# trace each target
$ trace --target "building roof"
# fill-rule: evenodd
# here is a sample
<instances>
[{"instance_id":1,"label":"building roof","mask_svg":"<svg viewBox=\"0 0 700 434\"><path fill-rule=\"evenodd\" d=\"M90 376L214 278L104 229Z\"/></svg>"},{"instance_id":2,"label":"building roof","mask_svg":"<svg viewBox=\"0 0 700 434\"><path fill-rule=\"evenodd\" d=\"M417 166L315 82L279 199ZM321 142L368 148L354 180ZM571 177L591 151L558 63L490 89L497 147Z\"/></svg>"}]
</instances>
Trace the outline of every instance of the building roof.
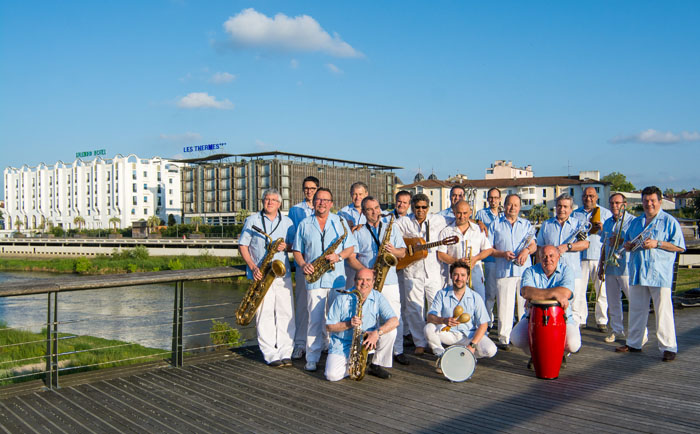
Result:
<instances>
[{"instance_id":1,"label":"building roof","mask_svg":"<svg viewBox=\"0 0 700 434\"><path fill-rule=\"evenodd\" d=\"M692 198L700 197L700 190L692 189L694 190L681 194L675 195L675 199L679 199Z\"/></svg>"},{"instance_id":2,"label":"building roof","mask_svg":"<svg viewBox=\"0 0 700 434\"><path fill-rule=\"evenodd\" d=\"M537 177L506 179L464 180L461 182L450 182L438 180L424 180L407 185L402 186L401 188L413 188L419 186L426 188L450 188L455 185L460 185L469 188L515 187L536 186L548 186L557 185L561 186L570 185L597 184L609 185L609 182L588 179L582 180L575 176L546 176L542 177Z\"/></svg>"},{"instance_id":3,"label":"building roof","mask_svg":"<svg viewBox=\"0 0 700 434\"><path fill-rule=\"evenodd\" d=\"M278 151L272 151L268 152L253 153L237 154L216 154L205 157L193 158L189 159L173 160L172 161L187 163L204 163L216 160L221 160L232 157L236 159L239 157L243 158L258 159L264 159L264 157L287 157L287 159L294 159L318 161L335 165L336 163L377 169L382 170L388 170L403 169L403 167L383 165L375 163L370 163L316 156Z\"/></svg>"}]
</instances>

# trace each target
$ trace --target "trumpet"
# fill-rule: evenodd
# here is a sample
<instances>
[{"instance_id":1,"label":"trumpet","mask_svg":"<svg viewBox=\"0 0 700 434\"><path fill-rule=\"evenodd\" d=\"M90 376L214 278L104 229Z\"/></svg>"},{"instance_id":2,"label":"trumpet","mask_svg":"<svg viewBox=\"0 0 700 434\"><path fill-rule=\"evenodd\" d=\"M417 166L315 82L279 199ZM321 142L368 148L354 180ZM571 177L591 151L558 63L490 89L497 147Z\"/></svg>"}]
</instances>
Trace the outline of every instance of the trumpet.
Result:
<instances>
[{"instance_id":1,"label":"trumpet","mask_svg":"<svg viewBox=\"0 0 700 434\"><path fill-rule=\"evenodd\" d=\"M515 251L514 250L515 257L511 262L515 263L516 260L522 251L524 249L528 248L528 247L535 236L535 232L536 232L534 227L531 227L525 237L520 243Z\"/></svg>"},{"instance_id":2,"label":"trumpet","mask_svg":"<svg viewBox=\"0 0 700 434\"><path fill-rule=\"evenodd\" d=\"M641 248L646 240L650 238L655 224L649 224L643 231L632 240L630 242L632 246L629 251L633 252Z\"/></svg>"},{"instance_id":3,"label":"trumpet","mask_svg":"<svg viewBox=\"0 0 700 434\"><path fill-rule=\"evenodd\" d=\"M566 244L578 241L582 241L586 239L590 230L591 232L592 225L590 221L587 221L580 223L578 227L576 232L569 237L564 244Z\"/></svg>"}]
</instances>

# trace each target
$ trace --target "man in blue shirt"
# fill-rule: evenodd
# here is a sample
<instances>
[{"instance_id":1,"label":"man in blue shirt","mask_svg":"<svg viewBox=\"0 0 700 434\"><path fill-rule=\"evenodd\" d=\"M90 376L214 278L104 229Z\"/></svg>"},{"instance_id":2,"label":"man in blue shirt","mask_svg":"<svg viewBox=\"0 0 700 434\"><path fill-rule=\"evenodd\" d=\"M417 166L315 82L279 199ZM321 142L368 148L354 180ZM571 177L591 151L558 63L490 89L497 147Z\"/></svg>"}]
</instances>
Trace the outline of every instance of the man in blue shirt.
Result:
<instances>
[{"instance_id":1,"label":"man in blue shirt","mask_svg":"<svg viewBox=\"0 0 700 434\"><path fill-rule=\"evenodd\" d=\"M602 206L598 207L598 195L594 187L588 187L583 190L582 200L584 205L571 214L582 221L591 221L594 211L599 208L600 215L600 222L593 223L588 237L589 247L585 250L581 252L581 262L582 276L584 287L587 289L589 279L593 281L594 289L596 294L595 317L596 323L599 331L605 333L608 329L607 325L608 321L607 313L608 307L605 285L598 277L598 266L602 244L599 232L603 229L603 223L612 215L610 211ZM581 323L586 325L588 309L585 309Z\"/></svg>"},{"instance_id":2,"label":"man in blue shirt","mask_svg":"<svg viewBox=\"0 0 700 434\"><path fill-rule=\"evenodd\" d=\"M487 193L488 208L484 208L476 212L474 219L479 223L483 224L487 228L495 221L503 215L501 208L501 193L498 188L492 187ZM495 270L495 257L492 255L483 260L485 279L485 304L491 318L490 326L493 318L493 308L497 295L496 273ZM487 231L489 236L490 230Z\"/></svg>"},{"instance_id":3,"label":"man in blue shirt","mask_svg":"<svg viewBox=\"0 0 700 434\"><path fill-rule=\"evenodd\" d=\"M348 376L348 361L353 339L354 327L361 327L362 331L367 333L363 342L365 347L370 351L375 350L375 354L368 357L367 373L385 379L392 377L390 373L378 364L377 360L391 360L392 347L399 321L386 298L380 292L373 290L374 280L374 274L371 269L363 268L356 273L355 288L360 292L363 301L362 308L362 317L356 316L358 299L356 294L339 294L334 300L328 311L326 318L326 327L331 339L328 356L326 361L325 376L330 381L338 381Z\"/></svg>"},{"instance_id":4,"label":"man in blue shirt","mask_svg":"<svg viewBox=\"0 0 700 434\"><path fill-rule=\"evenodd\" d=\"M569 195L564 193L556 198L556 215L543 223L537 235L536 241L539 248L550 245L556 247L559 251L561 260L573 273L575 282L572 289L574 294L573 305L573 319L581 326L586 326L583 322L587 315L586 285L582 276L580 252L587 249L589 245L589 241L576 239L575 234L584 226L583 222L571 215L573 208L573 198Z\"/></svg>"},{"instance_id":5,"label":"man in blue shirt","mask_svg":"<svg viewBox=\"0 0 700 434\"><path fill-rule=\"evenodd\" d=\"M352 254L356 243L353 235L345 222L337 215L330 213L333 204L332 193L328 188L319 188L316 192L314 198L314 214L303 220L298 226L293 247L294 258L298 268L299 278L303 277L300 272L306 275L314 275L315 268L313 263L322 256L334 266L323 274L314 282L306 282L307 294L307 309L309 317L307 336L305 369L309 371L315 371L323 348L323 341L325 310L327 299L331 302L335 295L336 289L343 289L345 285L344 261ZM325 251L338 241L340 243L332 253ZM329 294L332 289L333 293Z\"/></svg>"},{"instance_id":6,"label":"man in blue shirt","mask_svg":"<svg viewBox=\"0 0 700 434\"><path fill-rule=\"evenodd\" d=\"M362 210L362 200L368 196L368 186L363 182L355 182L350 186L351 203L344 207L338 212L338 216L343 217L346 221L354 233L362 224L367 222ZM346 284L346 290L352 286L353 286L355 270L347 263L345 264Z\"/></svg>"},{"instance_id":7,"label":"man in blue shirt","mask_svg":"<svg viewBox=\"0 0 700 434\"><path fill-rule=\"evenodd\" d=\"M304 356L306 344L306 339L308 326L307 297L304 274L298 269L295 278L295 324L296 330L294 342L294 350L292 354L292 359L300 359ZM313 205L313 198L320 183L317 177L311 176L307 176L302 182L304 200L291 208L288 214L294 225L295 231L301 221L313 214L314 210Z\"/></svg>"},{"instance_id":8,"label":"man in blue shirt","mask_svg":"<svg viewBox=\"0 0 700 434\"><path fill-rule=\"evenodd\" d=\"M495 257L493 273L496 279L498 307L498 325L499 349L507 351L511 350L510 341L510 334L512 330L514 312L517 300L518 319L524 315L525 300L519 294L522 272L531 265L530 255L536 251L537 247L534 239L535 229L529 221L519 216L521 205L521 198L516 194L511 194L506 197L505 204L505 215L495 220L489 227L489 240L493 243L494 251L491 255Z\"/></svg>"},{"instance_id":9,"label":"man in blue shirt","mask_svg":"<svg viewBox=\"0 0 700 434\"><path fill-rule=\"evenodd\" d=\"M642 190L642 203L644 214L634 219L625 236L625 249L630 252L629 267L629 325L626 345L617 348L616 352L640 352L644 344L644 333L648 318L650 299L653 300L659 349L663 352L662 360L666 362L676 360L677 347L671 290L673 278L673 266L677 252L685 252L685 242L680 225L676 219L661 209L662 195L659 187L651 186Z\"/></svg>"},{"instance_id":10,"label":"man in blue shirt","mask_svg":"<svg viewBox=\"0 0 700 434\"><path fill-rule=\"evenodd\" d=\"M373 269L379 255L392 255L397 259L404 258L406 251L406 246L399 230L392 223L392 230L386 246L382 247L390 223L382 219L382 211L379 203L373 196L366 196L362 202L363 214L367 220L366 224L360 226L354 233L357 243L356 251L349 257L347 262L353 269L358 270L365 268ZM383 287L378 289L389 302L400 321L401 303L398 280L395 266L390 266L387 271ZM400 346L394 343L396 357L402 364L407 361L403 353L402 341ZM388 360L375 357L375 363L381 366L391 368L392 364L391 353Z\"/></svg>"},{"instance_id":11,"label":"man in blue shirt","mask_svg":"<svg viewBox=\"0 0 700 434\"><path fill-rule=\"evenodd\" d=\"M565 351L570 352L576 352L580 349L581 343L580 331L578 325L573 318L571 302L574 297L572 289L574 285L574 278L571 269L560 261L560 250L555 246L548 245L542 249L541 258L542 262L526 269L523 274L520 292L522 297L528 302L535 301L556 300L565 311L566 325L566 332ZM513 345L523 350L526 354L530 355L528 325L529 314L525 314L512 330L510 338Z\"/></svg>"},{"instance_id":12,"label":"man in blue shirt","mask_svg":"<svg viewBox=\"0 0 700 434\"><path fill-rule=\"evenodd\" d=\"M448 286L437 293L432 303L428 314L424 332L429 345L435 355L439 357L445 352L443 345L465 345L478 358L489 358L494 356L497 351L495 344L486 336L489 318L482 298L472 290L467 287L469 269L467 264L463 261L456 261L449 267L453 286ZM469 320L463 323L453 316L456 305L462 307L462 312L469 315ZM449 326L449 330L444 329Z\"/></svg>"},{"instance_id":13,"label":"man in blue shirt","mask_svg":"<svg viewBox=\"0 0 700 434\"><path fill-rule=\"evenodd\" d=\"M294 227L291 220L279 212L281 197L277 189L269 189L263 193L263 210L246 218L239 241L239 251L247 266L247 277L251 280L260 281L263 277L259 267L267 255L270 244L279 238L283 240L278 246L272 260L283 261L286 272L283 277L275 277L256 313L256 325L259 347L267 363L271 366L292 366L291 358L295 329L290 265L287 252L291 250L291 246L294 238ZM268 237L254 229L254 226L263 231Z\"/></svg>"},{"instance_id":14,"label":"man in blue shirt","mask_svg":"<svg viewBox=\"0 0 700 434\"><path fill-rule=\"evenodd\" d=\"M439 212L438 214L444 216L448 223L451 223L455 218L453 207L458 203L465 200L466 193L464 187L460 185L454 185L450 190L450 206Z\"/></svg>"},{"instance_id":15,"label":"man in blue shirt","mask_svg":"<svg viewBox=\"0 0 700 434\"><path fill-rule=\"evenodd\" d=\"M621 298L623 293L629 300L629 289L627 266L628 254L623 247L625 235L634 218L630 213L626 212L625 208L627 203L625 196L621 193L615 193L609 197L609 205L613 216L604 221L603 228L601 234L602 246L598 271L598 279L604 282L609 314L610 333L605 337L605 342L611 343L618 339L625 338L625 329L623 321L623 315ZM617 260L618 266L605 262L614 255L613 249L619 252L620 256ZM615 239L619 236L618 245L614 247Z\"/></svg>"}]
</instances>

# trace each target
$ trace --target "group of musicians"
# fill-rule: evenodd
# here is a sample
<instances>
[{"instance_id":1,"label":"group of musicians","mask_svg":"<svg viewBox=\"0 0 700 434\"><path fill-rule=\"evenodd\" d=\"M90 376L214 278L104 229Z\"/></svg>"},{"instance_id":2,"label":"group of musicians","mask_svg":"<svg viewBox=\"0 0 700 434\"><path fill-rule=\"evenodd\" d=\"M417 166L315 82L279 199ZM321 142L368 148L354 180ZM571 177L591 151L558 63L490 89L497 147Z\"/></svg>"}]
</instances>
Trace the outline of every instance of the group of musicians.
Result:
<instances>
[{"instance_id":1,"label":"group of musicians","mask_svg":"<svg viewBox=\"0 0 700 434\"><path fill-rule=\"evenodd\" d=\"M520 217L521 197L509 193L503 202L497 187L487 191L488 207L473 215L462 186L454 186L450 193L451 207L437 214L429 213L430 199L423 193L398 192L393 212L383 215L378 200L368 195L368 186L360 181L350 187L352 202L335 214L332 191L321 186L318 179L310 175L302 183L305 200L291 208L287 217L280 212L281 196L274 188L263 193L263 209L246 219L240 240L240 252L247 265L249 279L262 280L260 267L273 239L283 238L272 253L286 264L286 274L275 278L256 313L258 344L269 366L292 366L291 360L305 358L306 371L316 371L323 351L328 350L325 372L327 380L338 381L347 375L353 332L358 326L364 333L364 344L371 353L366 372L381 378L390 378L391 363L410 364L404 353L404 336L410 336L420 357L427 349L439 358L449 345L463 345L477 357L493 357L498 349L509 352L513 345L530 353L526 320L529 301L556 300L566 312L566 352L576 353L581 345L580 328L588 322L587 285L592 280L596 296L595 319L598 331L606 333L605 342L627 339L617 352L640 352L645 342L650 298L655 310L657 338L663 361L675 360L677 349L671 292L674 256L686 248L678 221L661 209L662 194L657 187L646 187L642 193L643 214L636 218L626 211L626 199L620 192L609 196L609 210L599 206L595 187L584 188L582 208L574 210L574 199L566 193L556 198L556 215L544 222L538 232L528 220ZM375 288L375 261L384 253L406 262L399 271L392 265L382 277L383 287ZM628 327L625 331L622 313L621 293L629 299ZM297 269L293 289L287 253L292 252ZM420 257L408 242L419 238L427 256ZM488 331L497 321L498 343L491 342ZM329 267L318 270L320 257ZM538 263L533 266L530 257L537 252ZM360 302L362 317L356 316ZM601 216L591 223L593 213Z\"/></svg>"}]
</instances>

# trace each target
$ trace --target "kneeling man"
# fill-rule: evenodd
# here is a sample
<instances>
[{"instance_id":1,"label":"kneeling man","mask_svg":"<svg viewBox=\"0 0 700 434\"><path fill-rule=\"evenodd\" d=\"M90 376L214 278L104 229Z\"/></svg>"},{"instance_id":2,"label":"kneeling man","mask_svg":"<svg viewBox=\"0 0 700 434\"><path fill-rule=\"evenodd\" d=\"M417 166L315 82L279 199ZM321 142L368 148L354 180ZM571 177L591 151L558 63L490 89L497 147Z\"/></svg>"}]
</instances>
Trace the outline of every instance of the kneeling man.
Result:
<instances>
[{"instance_id":1,"label":"kneeling man","mask_svg":"<svg viewBox=\"0 0 700 434\"><path fill-rule=\"evenodd\" d=\"M436 294L427 317L427 323L424 330L429 345L435 355L439 357L445 352L443 345L465 345L477 358L492 357L497 353L497 347L486 335L490 318L488 314L482 297L467 286L469 268L465 261L459 260L450 265L450 273L452 280L452 286L447 286ZM469 321L462 323L452 316L457 305L462 306L462 312L470 315ZM446 327L450 327L449 331L442 331Z\"/></svg>"},{"instance_id":2,"label":"kneeling man","mask_svg":"<svg viewBox=\"0 0 700 434\"><path fill-rule=\"evenodd\" d=\"M374 354L369 354L367 372L380 378L386 379L392 376L385 368L392 367L392 355L396 331L399 321L386 298L380 292L373 290L374 280L373 270L365 268L357 272L355 278L355 287L350 290L358 289L364 301L362 305L362 318L356 316L358 299L355 294L342 293L337 296L328 311L326 322L326 328L330 336L330 343L325 371L326 378L330 381L338 381L348 376L348 362L353 336L353 327L361 327L364 332L368 332L363 345Z\"/></svg>"},{"instance_id":3,"label":"kneeling man","mask_svg":"<svg viewBox=\"0 0 700 434\"><path fill-rule=\"evenodd\" d=\"M515 346L521 348L526 354L530 354L528 329L529 307L531 301L556 300L565 311L566 325L566 337L565 348L566 352L575 353L581 348L581 337L578 325L573 319L571 303L575 279L573 271L567 266L559 261L560 257L559 248L549 245L542 250L542 262L526 269L523 274L520 292L522 297L528 302L526 313L512 330L510 337L511 343Z\"/></svg>"}]
</instances>

